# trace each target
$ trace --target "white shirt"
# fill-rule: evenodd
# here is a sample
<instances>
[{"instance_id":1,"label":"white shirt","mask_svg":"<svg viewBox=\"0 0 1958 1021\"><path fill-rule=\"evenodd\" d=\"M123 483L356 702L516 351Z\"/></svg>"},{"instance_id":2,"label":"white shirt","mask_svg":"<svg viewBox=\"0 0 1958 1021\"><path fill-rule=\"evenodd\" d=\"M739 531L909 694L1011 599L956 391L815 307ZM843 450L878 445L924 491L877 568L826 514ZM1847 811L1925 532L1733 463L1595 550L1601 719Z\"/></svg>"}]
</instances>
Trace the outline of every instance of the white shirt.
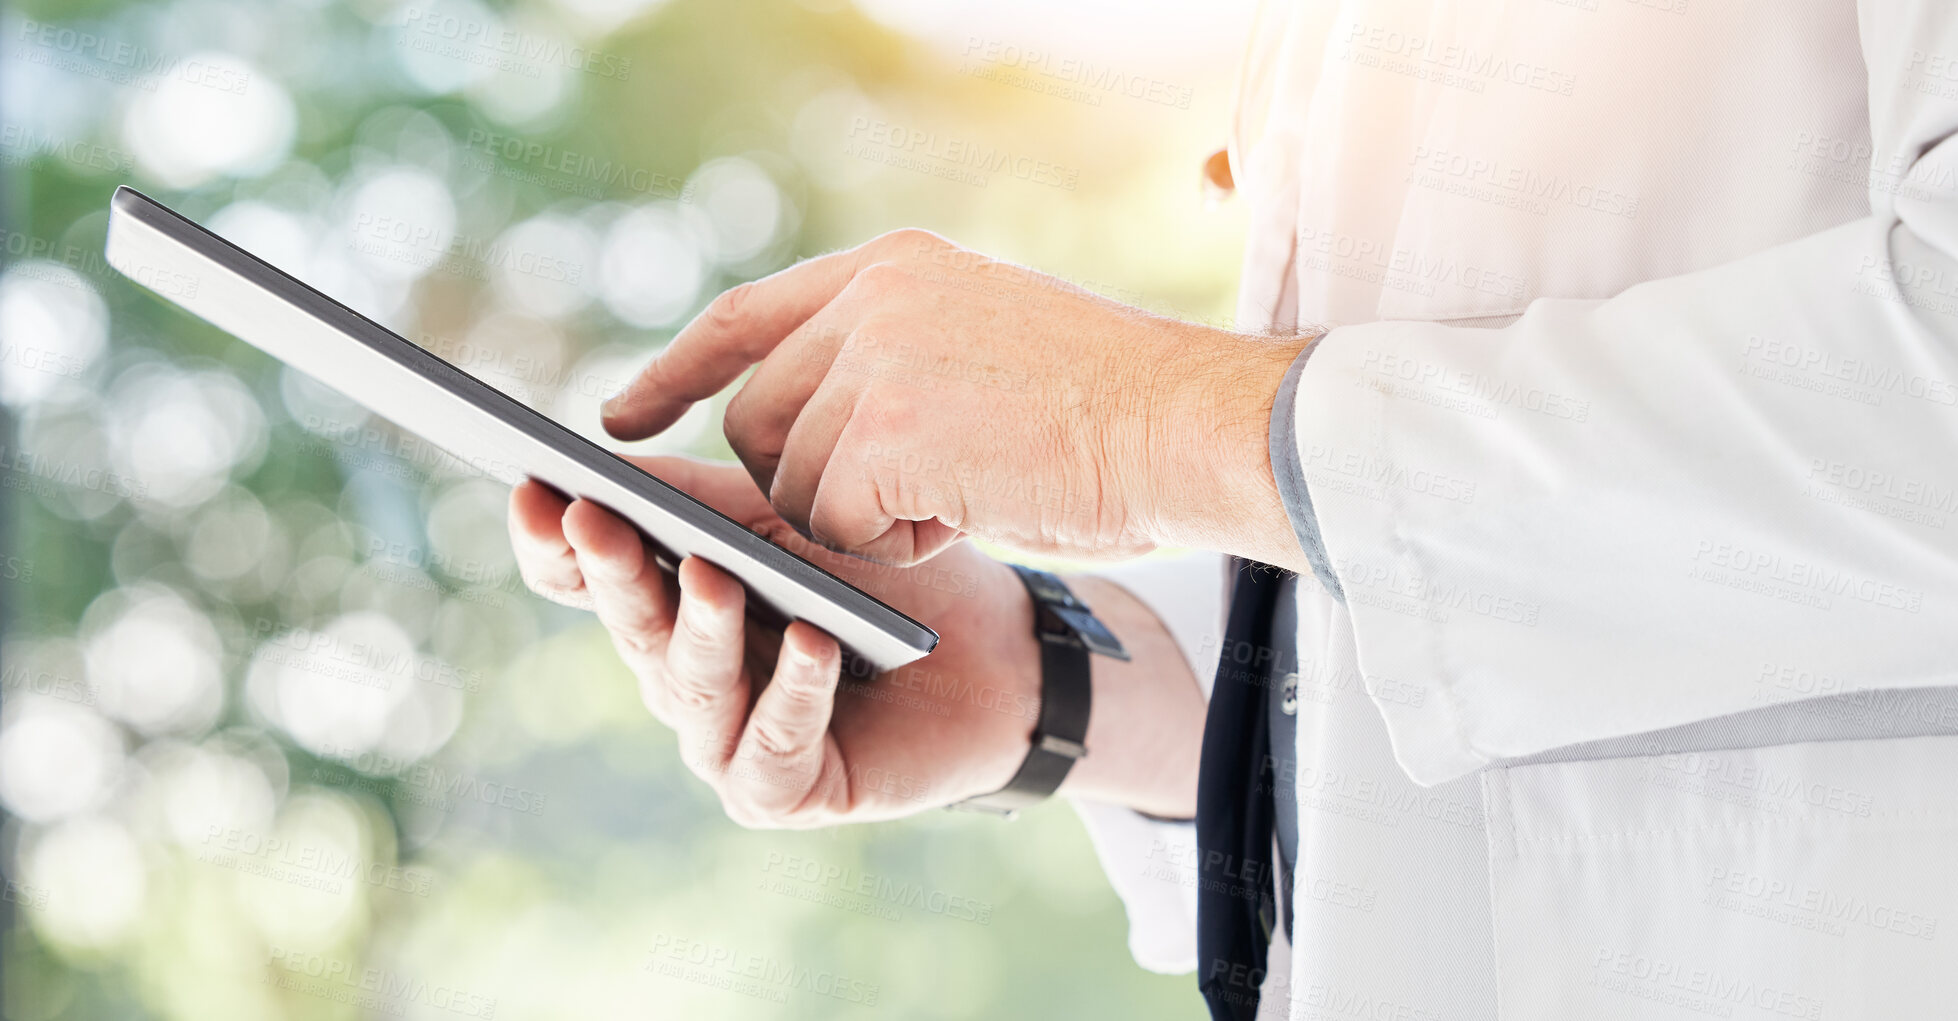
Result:
<instances>
[{"instance_id":1,"label":"white shirt","mask_svg":"<svg viewBox=\"0 0 1958 1021\"><path fill-rule=\"evenodd\" d=\"M1305 368L1293 413L1303 475L1345 603L1301 584L1300 849L1293 944L1276 947L1263 994L1271 1016L1353 1018L1927 1017L1958 955L1958 704L1930 688L1958 684L1958 145L1958 8L1951 0L1507 0L1350 0L1267 6L1253 32L1232 162L1253 212L1239 319L1246 328L1330 329ZM1188 829L1083 805L1111 878L1129 906L1137 960L1168 971L1194 964L1193 883L1160 867L1187 854ZM1114 574L1156 607L1205 681L1215 666L1223 588L1216 558L1195 557ZM1637 736L1820 695L1782 715L1852 720L1854 737L1641 753Z\"/></svg>"}]
</instances>

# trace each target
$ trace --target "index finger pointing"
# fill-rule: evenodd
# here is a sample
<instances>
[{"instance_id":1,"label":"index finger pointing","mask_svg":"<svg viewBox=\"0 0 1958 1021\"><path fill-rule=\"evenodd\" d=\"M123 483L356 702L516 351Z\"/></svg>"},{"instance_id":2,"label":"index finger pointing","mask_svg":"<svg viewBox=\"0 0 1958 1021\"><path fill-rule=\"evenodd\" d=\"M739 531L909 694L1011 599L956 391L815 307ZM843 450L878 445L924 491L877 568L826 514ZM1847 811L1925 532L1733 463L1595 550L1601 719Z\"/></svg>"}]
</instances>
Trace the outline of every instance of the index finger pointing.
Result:
<instances>
[{"instance_id":1,"label":"index finger pointing","mask_svg":"<svg viewBox=\"0 0 1958 1021\"><path fill-rule=\"evenodd\" d=\"M849 283L863 258L862 249L853 249L810 259L758 281L742 284L723 292L667 345L625 388L602 406L605 428L616 438L630 441L653 435L672 425L694 403L718 393L829 302Z\"/></svg>"}]
</instances>

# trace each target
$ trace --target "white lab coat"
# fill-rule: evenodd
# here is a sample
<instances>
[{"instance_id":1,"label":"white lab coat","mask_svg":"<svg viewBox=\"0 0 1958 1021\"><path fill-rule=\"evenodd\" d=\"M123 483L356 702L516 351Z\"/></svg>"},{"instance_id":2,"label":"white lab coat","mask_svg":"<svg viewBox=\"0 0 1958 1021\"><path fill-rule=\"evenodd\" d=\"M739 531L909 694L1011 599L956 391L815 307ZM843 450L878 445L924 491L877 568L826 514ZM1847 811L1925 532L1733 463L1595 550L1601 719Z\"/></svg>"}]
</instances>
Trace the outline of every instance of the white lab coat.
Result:
<instances>
[{"instance_id":1,"label":"white lab coat","mask_svg":"<svg viewBox=\"0 0 1958 1021\"><path fill-rule=\"evenodd\" d=\"M1247 326L1332 327L1306 365L1292 413L1304 480L1344 603L1307 578L1300 587L1299 845L1294 940L1275 946L1263 998L1270 1017L1383 1019L1914 1018L1958 1015L1958 698L1958 593L1958 1L1514 0L1329 0L1266 7L1248 55L1232 161L1253 214L1240 309ZM1195 963L1191 829L1087 804L1081 810L1130 916L1137 960L1166 971ZM1156 608L1208 684L1223 612L1218 558L1197 556L1111 572Z\"/></svg>"}]
</instances>

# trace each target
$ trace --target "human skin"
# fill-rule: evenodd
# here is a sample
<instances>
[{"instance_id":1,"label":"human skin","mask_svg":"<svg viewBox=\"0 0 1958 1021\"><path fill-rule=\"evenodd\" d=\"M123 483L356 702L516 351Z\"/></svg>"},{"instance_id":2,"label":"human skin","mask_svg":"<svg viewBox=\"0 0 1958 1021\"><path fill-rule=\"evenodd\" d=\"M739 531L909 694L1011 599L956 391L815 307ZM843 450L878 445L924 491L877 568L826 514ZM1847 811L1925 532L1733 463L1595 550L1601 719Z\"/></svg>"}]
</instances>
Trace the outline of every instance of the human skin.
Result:
<instances>
[{"instance_id":1,"label":"human skin","mask_svg":"<svg viewBox=\"0 0 1958 1021\"><path fill-rule=\"evenodd\" d=\"M1012 569L961 542L922 566L891 567L823 549L801 537L775 514L741 466L668 457L632 459L660 477L940 633L938 648L925 660L866 680L841 679L836 641L804 622L778 633L745 618L743 586L697 556L681 561L677 577L662 572L634 527L588 500L570 501L532 480L512 491L510 521L514 547L527 585L557 602L596 611L653 715L677 733L683 762L718 793L730 818L748 827L801 828L896 817L1000 789L1026 755L1038 705L1041 670L1030 599ZM1074 589L1128 645L1130 662L1092 656L1093 709L1085 743L1091 752L1069 772L1066 792L1170 817L1192 816L1204 701L1176 645L1150 611L1120 587L1099 578L1070 578Z\"/></svg>"},{"instance_id":2,"label":"human skin","mask_svg":"<svg viewBox=\"0 0 1958 1021\"><path fill-rule=\"evenodd\" d=\"M567 501L532 481L512 492L510 524L519 566L533 590L596 611L654 714L680 735L683 760L718 792L731 819L748 826L803 827L898 816L999 789L1028 750L1041 678L1030 601L1013 571L960 540L973 535L1025 552L1113 560L1168 546L1211 549L1299 570L1306 569L1272 478L1267 439L1274 393L1305 339L1253 337L1163 318L960 248L924 231L899 231L725 292L606 406L606 428L624 440L653 435L760 363L728 407L724 429L742 467L666 458L641 461L657 475L940 632L941 644L926 660L867 681L841 679L835 641L800 621L777 633L744 618L740 583L698 557L682 562L677 578L661 574L633 527L589 501ZM1129 663L1092 656L1094 695L1086 757L1071 770L1062 791L1171 818L1192 816L1205 701L1172 637L1148 609L1115 583L1077 575L1068 582L1131 650Z\"/></svg>"},{"instance_id":3,"label":"human skin","mask_svg":"<svg viewBox=\"0 0 1958 1021\"><path fill-rule=\"evenodd\" d=\"M723 426L730 444L782 518L823 545L887 563L918 564L967 534L1026 552L1090 559L1124 559L1160 546L1210 549L1296 570L1307 570L1273 480L1267 444L1273 396L1305 339L1255 337L1168 319L1091 294L1061 280L966 251L928 232L905 229L723 292L604 407L606 427L618 439L652 436L756 366L727 407Z\"/></svg>"}]
</instances>

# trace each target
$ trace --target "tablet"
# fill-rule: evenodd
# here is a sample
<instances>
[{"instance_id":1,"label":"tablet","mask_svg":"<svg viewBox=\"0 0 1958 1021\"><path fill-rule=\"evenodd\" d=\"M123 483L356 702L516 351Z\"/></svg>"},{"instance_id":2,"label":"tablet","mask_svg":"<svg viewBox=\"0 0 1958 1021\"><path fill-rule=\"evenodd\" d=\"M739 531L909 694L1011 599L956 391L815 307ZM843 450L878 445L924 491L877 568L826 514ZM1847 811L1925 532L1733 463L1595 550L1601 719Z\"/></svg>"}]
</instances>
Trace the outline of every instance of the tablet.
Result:
<instances>
[{"instance_id":1,"label":"tablet","mask_svg":"<svg viewBox=\"0 0 1958 1021\"><path fill-rule=\"evenodd\" d=\"M564 494L592 500L634 524L647 536L662 567L673 571L684 556L697 555L735 575L747 587L750 615L775 626L800 618L838 639L852 675L896 668L932 651L937 633L808 561L772 543L667 483L237 247L126 185L112 199L105 257L115 269L164 298L325 384L507 485L534 477Z\"/></svg>"}]
</instances>

